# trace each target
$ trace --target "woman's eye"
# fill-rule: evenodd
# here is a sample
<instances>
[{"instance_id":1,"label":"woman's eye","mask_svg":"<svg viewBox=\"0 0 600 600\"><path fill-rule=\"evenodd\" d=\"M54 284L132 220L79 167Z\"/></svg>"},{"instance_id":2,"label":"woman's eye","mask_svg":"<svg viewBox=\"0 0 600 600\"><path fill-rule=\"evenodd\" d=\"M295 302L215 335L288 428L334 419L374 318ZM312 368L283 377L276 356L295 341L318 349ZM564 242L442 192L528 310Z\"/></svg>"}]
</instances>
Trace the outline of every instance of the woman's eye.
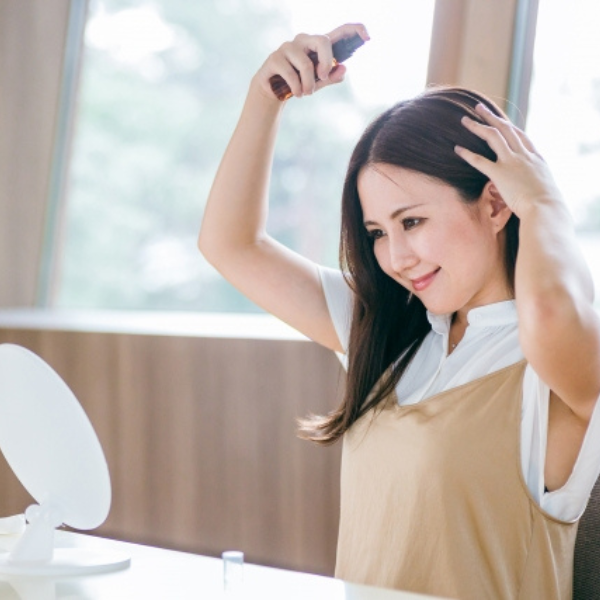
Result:
<instances>
[{"instance_id":1,"label":"woman's eye","mask_svg":"<svg viewBox=\"0 0 600 600\"><path fill-rule=\"evenodd\" d=\"M379 229L374 229L376 230L369 230L368 229L367 234L370 239L375 240L379 239L384 236L384 232L383 231Z\"/></svg>"},{"instance_id":2,"label":"woman's eye","mask_svg":"<svg viewBox=\"0 0 600 600\"><path fill-rule=\"evenodd\" d=\"M422 219L418 218L406 218L402 220L402 222L403 226L406 231L410 230L419 225L422 221Z\"/></svg>"}]
</instances>

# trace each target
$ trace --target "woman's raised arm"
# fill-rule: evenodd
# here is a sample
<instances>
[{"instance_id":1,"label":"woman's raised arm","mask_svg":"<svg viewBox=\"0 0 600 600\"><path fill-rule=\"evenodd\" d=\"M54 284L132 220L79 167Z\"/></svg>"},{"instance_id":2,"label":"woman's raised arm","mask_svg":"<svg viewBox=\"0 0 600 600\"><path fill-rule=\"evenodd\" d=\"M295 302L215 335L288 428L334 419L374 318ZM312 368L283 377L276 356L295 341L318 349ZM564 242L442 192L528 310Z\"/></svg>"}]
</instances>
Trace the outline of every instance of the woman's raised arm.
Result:
<instances>
[{"instance_id":1,"label":"woman's raised arm","mask_svg":"<svg viewBox=\"0 0 600 600\"><path fill-rule=\"evenodd\" d=\"M277 73L283 77L296 97L311 94L321 88L342 81L345 70L342 64L330 73L332 62L332 42L357 34L368 40L364 26L348 24L338 28L327 35L299 35L292 41L284 44L268 58L252 80L241 116L220 165L207 202L198 242L199 248L207 260L230 282L251 300L320 344L338 351L342 349L329 314L319 278L317 265L287 248L269 236L266 230L269 182L276 136L285 102L278 100L271 89L269 79ZM308 56L310 50L318 54L317 74L320 81L315 82L314 67Z\"/></svg>"},{"instance_id":2,"label":"woman's raised arm","mask_svg":"<svg viewBox=\"0 0 600 600\"><path fill-rule=\"evenodd\" d=\"M488 125L483 125L469 119L464 120L465 126L486 141L497 154L497 161L493 162L464 149L456 149L465 160L488 176L508 206L520 219L520 240L515 275L516 303L519 316L520 341L526 358L540 377L580 421L583 427L588 424L600 392L600 319L593 305L594 295L592 279L576 242L572 220L546 164L525 134L510 123L494 115L480 105L477 110Z\"/></svg>"}]
</instances>

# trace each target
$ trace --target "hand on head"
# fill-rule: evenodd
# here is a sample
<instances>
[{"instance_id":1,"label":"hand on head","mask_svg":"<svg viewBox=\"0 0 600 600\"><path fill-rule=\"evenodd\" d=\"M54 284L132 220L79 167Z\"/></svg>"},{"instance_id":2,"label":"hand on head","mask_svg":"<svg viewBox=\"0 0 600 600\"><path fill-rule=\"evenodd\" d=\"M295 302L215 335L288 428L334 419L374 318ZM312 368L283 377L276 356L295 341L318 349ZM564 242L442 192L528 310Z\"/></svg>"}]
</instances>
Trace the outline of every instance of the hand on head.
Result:
<instances>
[{"instance_id":1,"label":"hand on head","mask_svg":"<svg viewBox=\"0 0 600 600\"><path fill-rule=\"evenodd\" d=\"M531 206L539 201L543 202L561 197L548 166L525 133L509 121L494 114L484 104L477 104L476 111L486 124L477 121L466 116L462 118L462 124L471 132L486 141L498 157L495 162L457 145L455 150L465 161L488 177L495 186L504 201L514 214L520 217Z\"/></svg>"}]
</instances>

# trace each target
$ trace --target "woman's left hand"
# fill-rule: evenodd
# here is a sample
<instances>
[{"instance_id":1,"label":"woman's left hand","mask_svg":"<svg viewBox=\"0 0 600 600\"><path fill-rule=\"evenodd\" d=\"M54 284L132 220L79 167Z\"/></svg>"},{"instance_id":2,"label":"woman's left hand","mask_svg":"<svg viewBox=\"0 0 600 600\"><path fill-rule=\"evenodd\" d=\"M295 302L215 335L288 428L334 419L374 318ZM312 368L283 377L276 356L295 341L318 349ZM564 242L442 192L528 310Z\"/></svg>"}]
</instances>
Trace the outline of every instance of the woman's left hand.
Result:
<instances>
[{"instance_id":1,"label":"woman's left hand","mask_svg":"<svg viewBox=\"0 0 600 600\"><path fill-rule=\"evenodd\" d=\"M519 342L528 364L553 393L553 398L563 404L552 401L554 414L548 439L552 439L554 465L547 474L564 464L564 456L576 456L581 441L581 430L585 430L600 394L600 319L593 305L593 284L589 270L578 246L572 219L547 165L524 132L505 119L499 117L480 104L475 109L481 123L464 116L462 122L468 130L486 142L498 157L495 161L458 146L456 151L465 161L488 177L510 210L520 218L518 250L514 284L516 305L519 316Z\"/></svg>"},{"instance_id":2,"label":"woman's left hand","mask_svg":"<svg viewBox=\"0 0 600 600\"><path fill-rule=\"evenodd\" d=\"M457 145L455 150L465 161L488 177L495 185L507 206L520 218L529 207L534 206L537 202L560 201L561 195L546 163L524 132L507 120L499 117L482 104L478 104L476 111L487 124L478 122L466 116L462 120L462 124L471 132L486 141L497 156L496 162Z\"/></svg>"}]
</instances>

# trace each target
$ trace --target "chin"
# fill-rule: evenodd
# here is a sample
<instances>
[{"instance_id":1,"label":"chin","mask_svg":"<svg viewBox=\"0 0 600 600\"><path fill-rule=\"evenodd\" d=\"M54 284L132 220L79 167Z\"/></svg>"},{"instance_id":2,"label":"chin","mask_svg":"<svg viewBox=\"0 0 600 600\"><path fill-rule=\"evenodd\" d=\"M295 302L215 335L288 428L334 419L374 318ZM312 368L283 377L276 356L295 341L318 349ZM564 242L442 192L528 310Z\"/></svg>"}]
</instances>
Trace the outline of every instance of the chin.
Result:
<instances>
[{"instance_id":1,"label":"chin","mask_svg":"<svg viewBox=\"0 0 600 600\"><path fill-rule=\"evenodd\" d=\"M447 302L426 301L421 298L419 298L425 307L430 313L435 315L442 316L448 314L453 314L458 310L455 305Z\"/></svg>"}]
</instances>

